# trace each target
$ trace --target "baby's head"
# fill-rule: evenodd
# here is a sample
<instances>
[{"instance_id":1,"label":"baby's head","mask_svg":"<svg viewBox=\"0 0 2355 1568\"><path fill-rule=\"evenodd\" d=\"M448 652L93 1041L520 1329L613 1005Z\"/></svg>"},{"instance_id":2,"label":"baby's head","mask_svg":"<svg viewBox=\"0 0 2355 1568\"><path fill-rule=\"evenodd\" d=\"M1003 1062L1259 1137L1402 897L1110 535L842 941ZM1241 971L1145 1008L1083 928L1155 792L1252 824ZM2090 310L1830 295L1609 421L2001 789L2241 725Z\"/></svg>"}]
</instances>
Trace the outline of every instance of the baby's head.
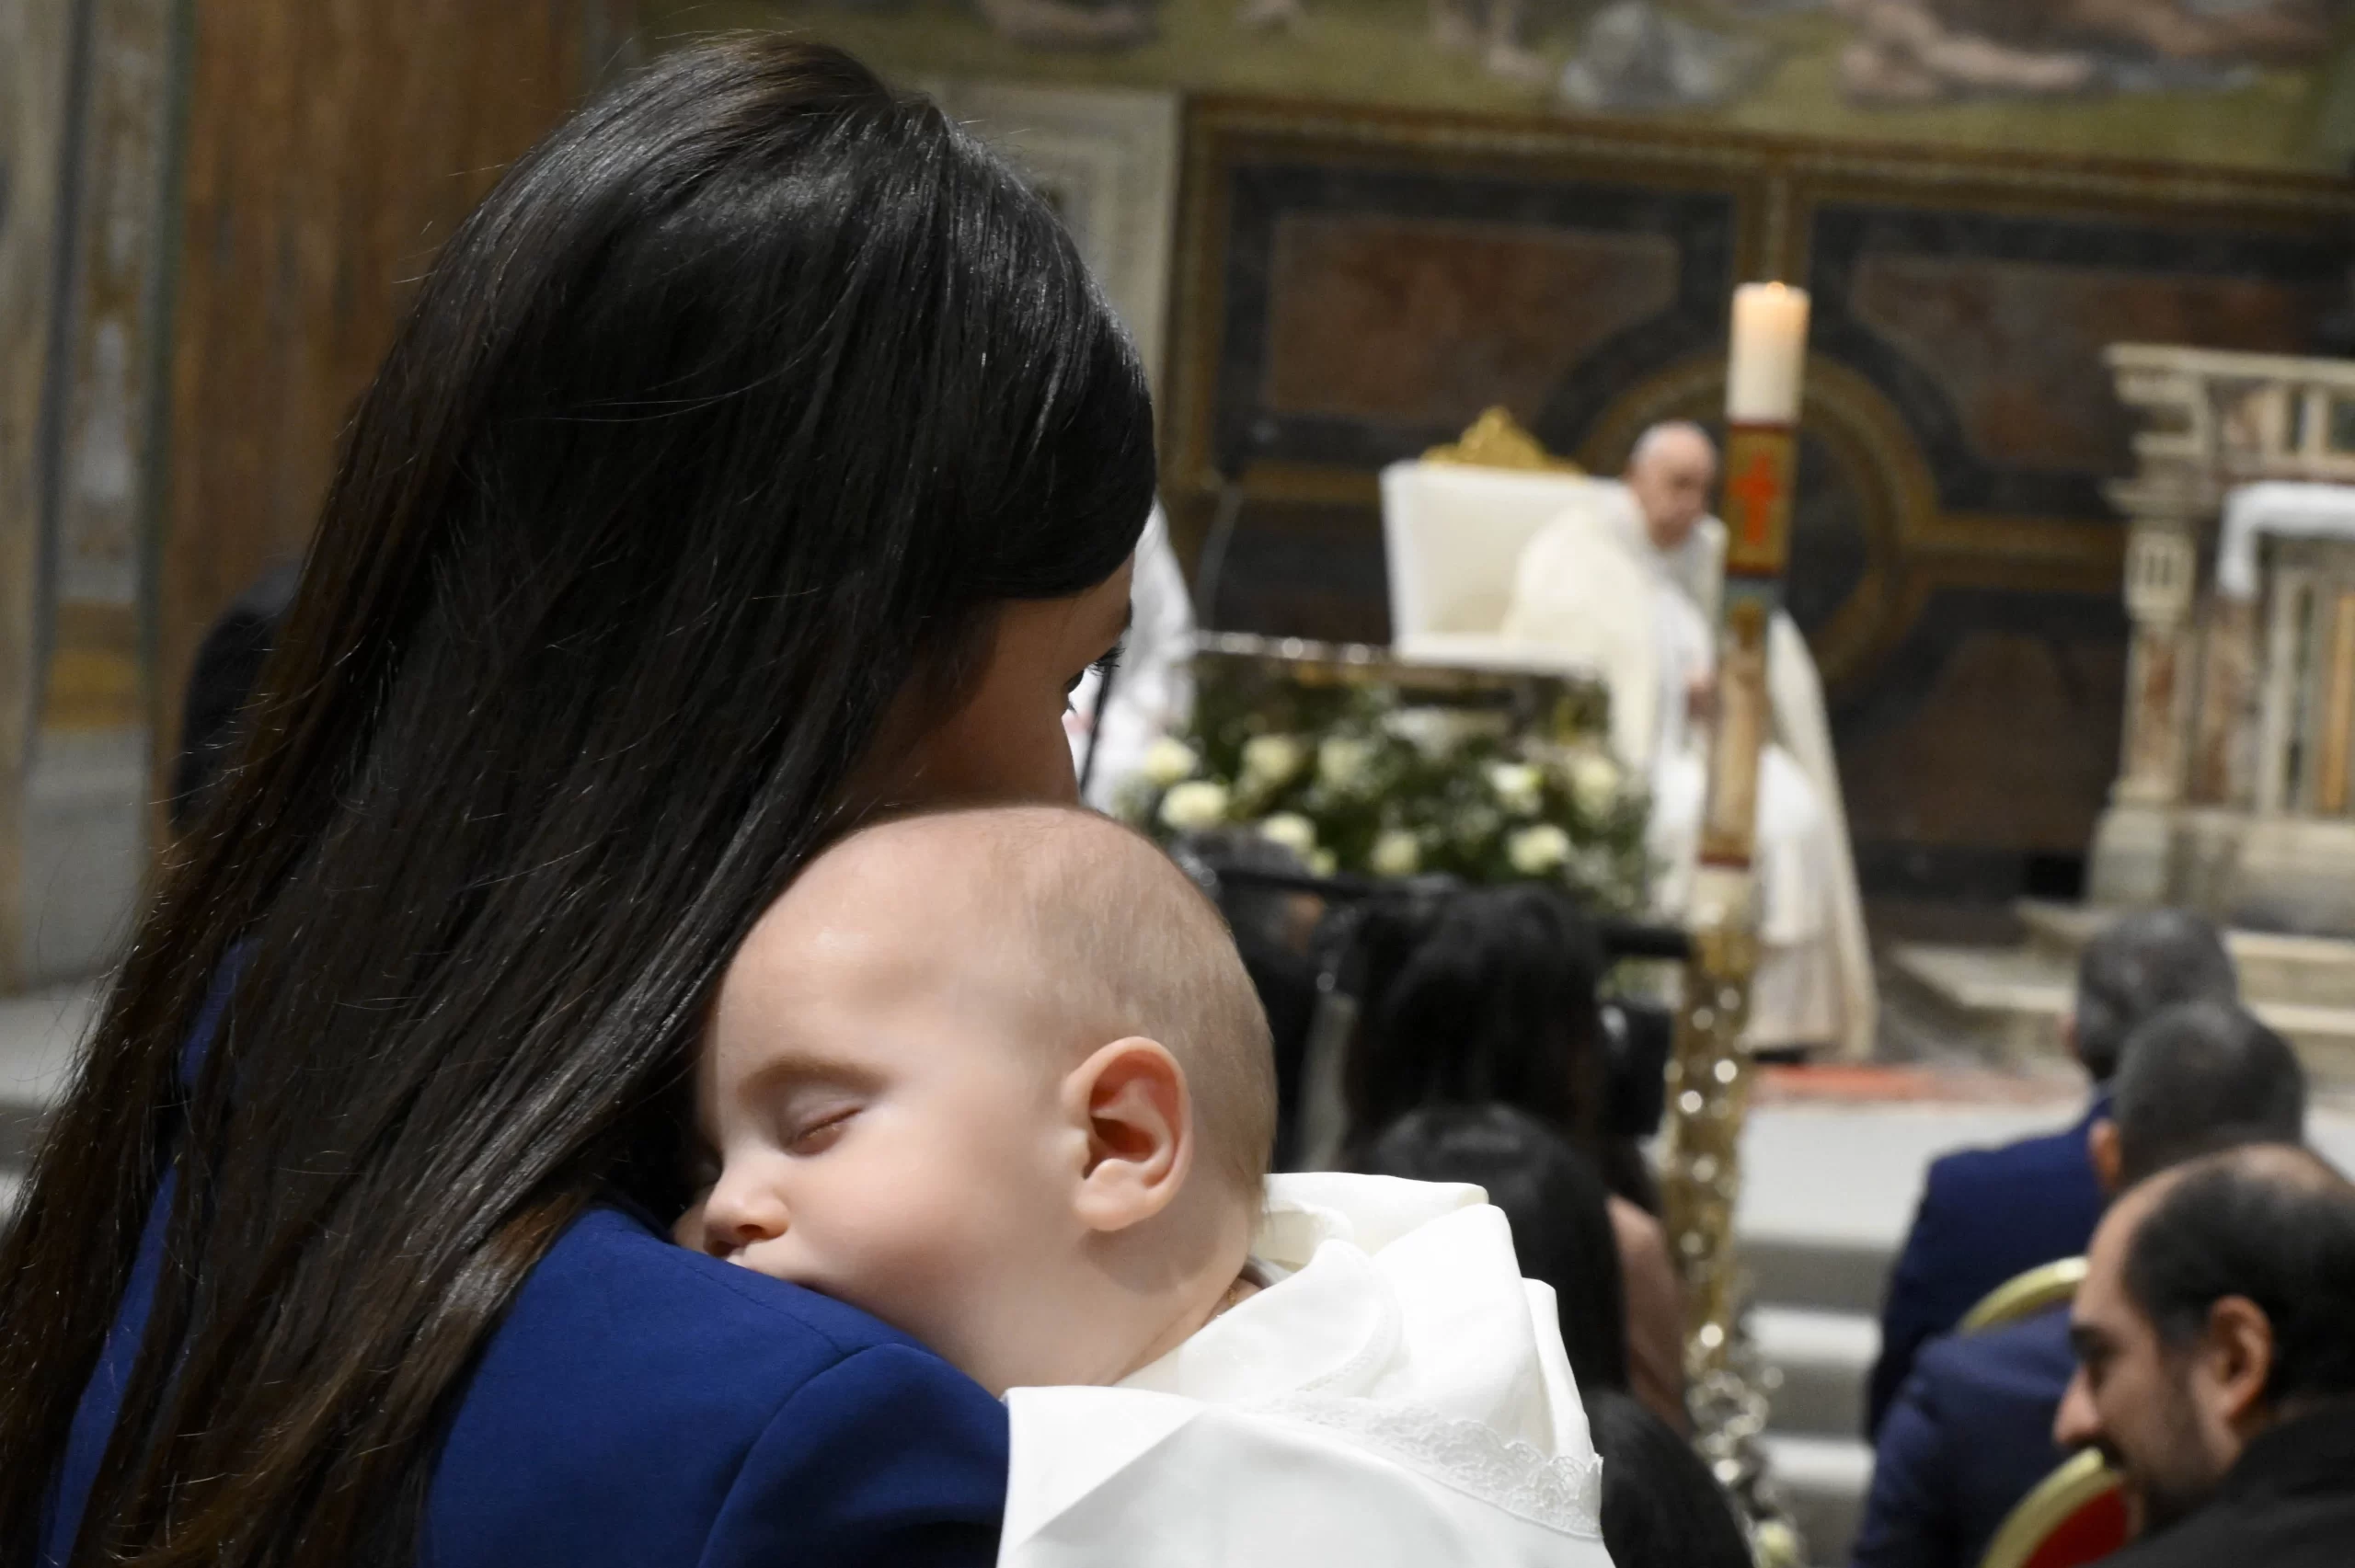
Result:
<instances>
[{"instance_id":1,"label":"baby's head","mask_svg":"<svg viewBox=\"0 0 2355 1568\"><path fill-rule=\"evenodd\" d=\"M1114 1381L1180 1342L1216 1311L1245 1262L1273 1134L1274 1077L1266 1020L1228 933L1213 907L1153 844L1106 818L1065 807L1006 807L915 815L858 830L814 860L760 920L726 972L697 1067L697 1120L717 1168L675 1231L681 1242L856 1304L925 1342L988 1388Z\"/></svg>"}]
</instances>

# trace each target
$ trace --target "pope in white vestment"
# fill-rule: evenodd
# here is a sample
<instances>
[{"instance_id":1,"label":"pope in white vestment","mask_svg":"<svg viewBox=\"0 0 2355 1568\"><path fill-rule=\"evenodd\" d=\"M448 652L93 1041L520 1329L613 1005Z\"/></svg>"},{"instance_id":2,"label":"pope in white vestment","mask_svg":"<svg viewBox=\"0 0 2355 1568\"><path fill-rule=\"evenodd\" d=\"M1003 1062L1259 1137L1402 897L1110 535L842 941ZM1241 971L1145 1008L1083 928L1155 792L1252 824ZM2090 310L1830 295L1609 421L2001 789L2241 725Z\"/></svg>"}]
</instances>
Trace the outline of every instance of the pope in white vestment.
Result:
<instances>
[{"instance_id":1,"label":"pope in white vestment","mask_svg":"<svg viewBox=\"0 0 2355 1568\"><path fill-rule=\"evenodd\" d=\"M1521 1278L1506 1219L1473 1186L1322 1172L1273 1177L1252 1258L1267 1283L1165 1356L1113 1386L1010 1390L1011 1462L999 1568L1414 1568L1453 1563L1495 1568L1609 1568L1600 1527L1601 1470L1562 1342L1552 1288Z\"/></svg>"},{"instance_id":2,"label":"pope in white vestment","mask_svg":"<svg viewBox=\"0 0 2355 1568\"><path fill-rule=\"evenodd\" d=\"M1591 502L1548 523L1522 552L1504 627L1508 638L1568 648L1613 676L1614 746L1651 781L1651 849L1665 869L1654 900L1665 915L1682 915L1694 868L1706 788L1706 730L1694 720L1711 705L1725 549L1724 525L1704 514L1717 464L1714 447L1697 426L1657 426L1638 442L1624 485L1596 486ZM1770 621L1768 669L1774 734L1761 759L1755 866L1760 888L1762 954L1746 1037L1754 1047L1831 1045L1852 1058L1871 1054L1878 1003L1820 681L1803 637L1784 612ZM1647 589L1630 593L1628 562Z\"/></svg>"}]
</instances>

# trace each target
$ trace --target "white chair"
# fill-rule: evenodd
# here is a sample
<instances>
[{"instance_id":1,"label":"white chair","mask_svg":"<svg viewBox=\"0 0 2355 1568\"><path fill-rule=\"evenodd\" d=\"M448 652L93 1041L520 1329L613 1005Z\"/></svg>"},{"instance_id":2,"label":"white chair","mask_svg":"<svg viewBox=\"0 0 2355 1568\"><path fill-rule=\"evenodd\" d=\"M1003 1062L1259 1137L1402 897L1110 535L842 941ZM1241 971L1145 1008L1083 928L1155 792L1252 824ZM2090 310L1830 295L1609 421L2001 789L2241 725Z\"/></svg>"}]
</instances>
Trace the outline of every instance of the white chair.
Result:
<instances>
[{"instance_id":1,"label":"white chair","mask_svg":"<svg viewBox=\"0 0 2355 1568\"><path fill-rule=\"evenodd\" d=\"M1406 663L1539 671L1576 670L1602 679L1611 692L1613 747L1631 767L1648 766L1657 704L1658 653L1651 628L1651 585L1643 569L1609 533L1602 509L1625 502L1617 486L1579 474L1484 467L1459 463L1418 461L1392 464L1381 475L1394 657ZM1568 601L1575 613L1555 616L1543 640L1506 634L1517 574L1528 546L1546 526L1567 516L1585 516L1597 531L1592 551L1578 551ZM1550 608L1565 607L1563 595L1549 595Z\"/></svg>"},{"instance_id":2,"label":"white chair","mask_svg":"<svg viewBox=\"0 0 2355 1568\"><path fill-rule=\"evenodd\" d=\"M1515 569L1522 550L1543 527L1565 511L1590 502L1602 483L1577 474L1511 471L1457 464L1416 461L1391 464L1381 475L1385 546L1389 568L1394 650L1401 654L1429 635L1476 635L1494 640L1509 608Z\"/></svg>"}]
</instances>

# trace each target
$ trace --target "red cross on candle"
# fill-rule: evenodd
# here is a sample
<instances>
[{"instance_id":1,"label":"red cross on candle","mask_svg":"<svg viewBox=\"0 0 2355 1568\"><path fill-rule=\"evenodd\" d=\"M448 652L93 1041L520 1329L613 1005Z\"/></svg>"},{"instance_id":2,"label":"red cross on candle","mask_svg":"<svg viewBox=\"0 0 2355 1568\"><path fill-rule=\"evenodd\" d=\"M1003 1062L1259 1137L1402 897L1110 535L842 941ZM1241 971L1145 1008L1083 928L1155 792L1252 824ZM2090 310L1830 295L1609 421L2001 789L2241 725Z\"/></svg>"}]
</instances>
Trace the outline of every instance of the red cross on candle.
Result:
<instances>
[{"instance_id":1,"label":"red cross on candle","mask_svg":"<svg viewBox=\"0 0 2355 1568\"><path fill-rule=\"evenodd\" d=\"M1771 452L1754 449L1740 473L1728 482L1727 492L1735 503L1737 529L1741 544L1754 549L1768 547L1774 505L1783 488L1777 464Z\"/></svg>"}]
</instances>

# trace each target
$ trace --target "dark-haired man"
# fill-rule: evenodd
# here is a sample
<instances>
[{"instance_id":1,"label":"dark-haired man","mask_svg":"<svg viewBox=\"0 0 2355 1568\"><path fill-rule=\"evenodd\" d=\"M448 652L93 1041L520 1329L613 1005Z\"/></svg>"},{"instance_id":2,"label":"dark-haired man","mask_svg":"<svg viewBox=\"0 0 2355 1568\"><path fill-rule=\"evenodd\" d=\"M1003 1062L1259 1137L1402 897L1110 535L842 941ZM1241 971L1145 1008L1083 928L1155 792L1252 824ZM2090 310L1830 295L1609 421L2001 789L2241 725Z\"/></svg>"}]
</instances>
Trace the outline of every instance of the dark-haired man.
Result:
<instances>
[{"instance_id":1,"label":"dark-haired man","mask_svg":"<svg viewBox=\"0 0 2355 1568\"><path fill-rule=\"evenodd\" d=\"M2108 1086L2133 1029L2163 1008L2185 1001L2237 999L2237 978L2221 935L2211 921L2187 910L2164 910L2127 913L2097 934L2082 953L2068 1040L2097 1089L2093 1103L2075 1127L1990 1150L1965 1150L1932 1164L1914 1220L1890 1280L1881 1320L1881 1349L1867 1389L1867 1430L1874 1436L1924 1344L1952 1328L1978 1299L2020 1272L2084 1253L2106 1200L2088 1156L2088 1134L2104 1113Z\"/></svg>"},{"instance_id":2,"label":"dark-haired man","mask_svg":"<svg viewBox=\"0 0 2355 1568\"><path fill-rule=\"evenodd\" d=\"M2059 1308L2008 1327L1936 1342L1925 1349L1880 1429L1872 1482L1852 1560L1856 1568L1972 1568L2012 1508L2063 1458L2050 1437L2057 1408L2075 1369L2066 1309ZM2296 1142L2303 1136L2304 1077L2296 1057L2282 1038L2234 1003L2185 1003L2158 1013L2134 1033L2114 1082L2110 1113L2095 1122L2089 1139L2092 1162L2106 1191L2120 1192L2164 1169L2227 1147L2252 1142Z\"/></svg>"},{"instance_id":3,"label":"dark-haired man","mask_svg":"<svg viewBox=\"0 0 2355 1568\"><path fill-rule=\"evenodd\" d=\"M2097 1446L2124 1476L2142 1539L2109 1562L2117 1568L2341 1568L2355 1558L2355 1186L2320 1157L2297 1147L2243 1147L2166 1172L2128 1193L2100 1224L2073 1312L2072 1337L2081 1364L2056 1419L2055 1438L2068 1447Z\"/></svg>"}]
</instances>

